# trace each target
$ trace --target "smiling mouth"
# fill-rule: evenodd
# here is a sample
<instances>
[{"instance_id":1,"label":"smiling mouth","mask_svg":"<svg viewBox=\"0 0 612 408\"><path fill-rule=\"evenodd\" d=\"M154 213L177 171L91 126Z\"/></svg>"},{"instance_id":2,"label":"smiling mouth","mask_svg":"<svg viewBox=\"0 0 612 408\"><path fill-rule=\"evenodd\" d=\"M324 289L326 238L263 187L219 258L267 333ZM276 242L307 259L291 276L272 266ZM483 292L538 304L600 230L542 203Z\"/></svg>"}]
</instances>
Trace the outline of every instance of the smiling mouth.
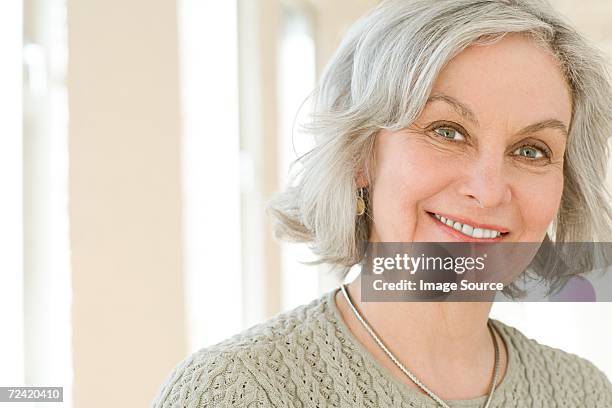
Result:
<instances>
[{"instance_id":1,"label":"smiling mouth","mask_svg":"<svg viewBox=\"0 0 612 408\"><path fill-rule=\"evenodd\" d=\"M484 239L494 239L507 236L510 232L479 227L448 218L437 213L427 212L428 214L447 226L464 235L471 238Z\"/></svg>"}]
</instances>

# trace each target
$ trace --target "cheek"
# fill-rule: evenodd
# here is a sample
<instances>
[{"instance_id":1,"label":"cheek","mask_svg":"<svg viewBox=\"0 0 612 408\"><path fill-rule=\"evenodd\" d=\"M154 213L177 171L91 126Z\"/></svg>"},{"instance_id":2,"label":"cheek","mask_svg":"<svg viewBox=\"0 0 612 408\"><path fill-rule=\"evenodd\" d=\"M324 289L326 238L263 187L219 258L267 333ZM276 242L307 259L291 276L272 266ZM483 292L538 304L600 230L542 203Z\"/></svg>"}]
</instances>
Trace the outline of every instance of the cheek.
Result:
<instances>
[{"instance_id":1,"label":"cheek","mask_svg":"<svg viewBox=\"0 0 612 408\"><path fill-rule=\"evenodd\" d=\"M548 227L557 215L563 190L563 185L564 181L562 171L554 171L548 174L536 175L531 177L515 185L515 195L524 227L524 231L530 235L535 240L543 237Z\"/></svg>"},{"instance_id":2,"label":"cheek","mask_svg":"<svg viewBox=\"0 0 612 408\"><path fill-rule=\"evenodd\" d=\"M411 141L395 145L393 149L387 149L377 158L378 162L373 200L376 229L381 239L396 240L409 241L413 239L413 234L417 224L420 208L419 203L441 191L451 180L452 174L448 174L448 167L441 170L436 155L420 143Z\"/></svg>"}]
</instances>

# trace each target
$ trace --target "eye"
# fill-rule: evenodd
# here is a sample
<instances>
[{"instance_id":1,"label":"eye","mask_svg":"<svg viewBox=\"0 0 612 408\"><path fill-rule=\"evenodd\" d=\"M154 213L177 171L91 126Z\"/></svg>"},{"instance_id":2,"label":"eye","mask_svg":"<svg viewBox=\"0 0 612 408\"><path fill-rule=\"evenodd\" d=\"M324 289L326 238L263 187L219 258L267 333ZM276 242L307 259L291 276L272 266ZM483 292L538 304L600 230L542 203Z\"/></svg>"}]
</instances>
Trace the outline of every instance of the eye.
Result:
<instances>
[{"instance_id":1,"label":"eye","mask_svg":"<svg viewBox=\"0 0 612 408\"><path fill-rule=\"evenodd\" d=\"M453 141L461 141L465 140L465 136L456 130L450 127L438 127L434 129L435 133L445 139Z\"/></svg>"},{"instance_id":2,"label":"eye","mask_svg":"<svg viewBox=\"0 0 612 408\"><path fill-rule=\"evenodd\" d=\"M539 159L544 157L547 155L541 150L533 146L527 146L529 145L525 146L522 146L516 149L513 153L513 154L524 157L530 159Z\"/></svg>"}]
</instances>

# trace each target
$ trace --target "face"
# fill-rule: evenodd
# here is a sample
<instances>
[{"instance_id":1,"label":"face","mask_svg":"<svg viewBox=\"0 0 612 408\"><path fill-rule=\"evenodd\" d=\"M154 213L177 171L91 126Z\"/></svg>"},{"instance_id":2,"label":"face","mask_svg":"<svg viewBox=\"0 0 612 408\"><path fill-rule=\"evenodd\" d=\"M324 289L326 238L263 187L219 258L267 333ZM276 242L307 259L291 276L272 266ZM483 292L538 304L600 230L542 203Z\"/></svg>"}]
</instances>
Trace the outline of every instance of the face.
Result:
<instances>
[{"instance_id":1,"label":"face","mask_svg":"<svg viewBox=\"0 0 612 408\"><path fill-rule=\"evenodd\" d=\"M563 188L563 163L567 134L571 118L571 94L555 58L530 40L518 34L511 34L494 44L471 46L451 60L437 78L428 101L419 117L410 127L396 132L382 130L376 135L374 180L370 190L373 208L373 224L370 241L398 242L541 242L558 211Z\"/></svg>"}]
</instances>

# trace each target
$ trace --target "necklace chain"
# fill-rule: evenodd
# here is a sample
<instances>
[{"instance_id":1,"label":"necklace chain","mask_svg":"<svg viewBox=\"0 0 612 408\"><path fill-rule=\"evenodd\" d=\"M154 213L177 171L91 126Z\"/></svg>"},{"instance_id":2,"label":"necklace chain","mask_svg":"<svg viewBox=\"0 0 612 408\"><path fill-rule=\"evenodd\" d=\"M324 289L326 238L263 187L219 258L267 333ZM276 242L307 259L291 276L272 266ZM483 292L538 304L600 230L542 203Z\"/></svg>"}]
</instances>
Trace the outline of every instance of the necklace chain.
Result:
<instances>
[{"instance_id":1,"label":"necklace chain","mask_svg":"<svg viewBox=\"0 0 612 408\"><path fill-rule=\"evenodd\" d=\"M346 289L345 284L342 284L341 287L343 294L352 310L355 315L374 340L387 355L397 366L402 372L406 375L418 386L443 408L451 408L442 399L435 394L427 387L394 356L376 334L374 331L357 310L350 298ZM491 388L484 406L484 408L488 408L492 398L497 382L499 371L499 362L500 358L499 353L499 348L492 324L490 320L487 323L493 342L495 354L495 359L493 377Z\"/></svg>"}]
</instances>

